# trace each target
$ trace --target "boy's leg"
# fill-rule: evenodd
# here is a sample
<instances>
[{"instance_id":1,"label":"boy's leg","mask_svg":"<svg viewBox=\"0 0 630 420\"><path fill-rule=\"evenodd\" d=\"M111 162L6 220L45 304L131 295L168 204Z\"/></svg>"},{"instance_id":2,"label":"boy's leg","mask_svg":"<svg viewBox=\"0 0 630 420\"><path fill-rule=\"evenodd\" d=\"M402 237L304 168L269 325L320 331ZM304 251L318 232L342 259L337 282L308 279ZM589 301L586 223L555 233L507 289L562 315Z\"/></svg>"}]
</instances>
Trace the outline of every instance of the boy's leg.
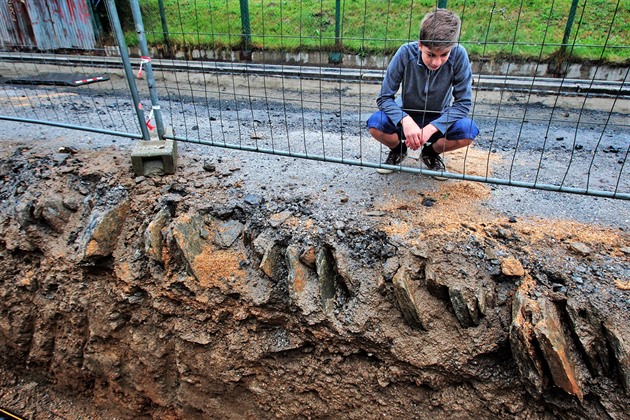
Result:
<instances>
[{"instance_id":1,"label":"boy's leg","mask_svg":"<svg viewBox=\"0 0 630 420\"><path fill-rule=\"evenodd\" d=\"M445 166L439 155L445 152L456 150L460 148L466 147L473 143L474 139L479 133L478 126L470 119L466 118L457 122L450 127L445 136L430 140L422 150L421 156L428 169L439 171L445 171Z\"/></svg>"},{"instance_id":2,"label":"boy's leg","mask_svg":"<svg viewBox=\"0 0 630 420\"><path fill-rule=\"evenodd\" d=\"M456 150L461 148L466 147L473 143L473 139L449 140L447 140L444 136L433 143L431 143L431 147L437 154L441 154L447 152Z\"/></svg>"},{"instance_id":3,"label":"boy's leg","mask_svg":"<svg viewBox=\"0 0 630 420\"><path fill-rule=\"evenodd\" d=\"M378 141L390 149L388 156L384 163L388 165L400 165L407 155L407 147L401 139L400 129L394 125L392 121L381 111L376 111L367 121L370 134ZM393 172L391 169L379 168L377 172L384 174Z\"/></svg>"}]
</instances>

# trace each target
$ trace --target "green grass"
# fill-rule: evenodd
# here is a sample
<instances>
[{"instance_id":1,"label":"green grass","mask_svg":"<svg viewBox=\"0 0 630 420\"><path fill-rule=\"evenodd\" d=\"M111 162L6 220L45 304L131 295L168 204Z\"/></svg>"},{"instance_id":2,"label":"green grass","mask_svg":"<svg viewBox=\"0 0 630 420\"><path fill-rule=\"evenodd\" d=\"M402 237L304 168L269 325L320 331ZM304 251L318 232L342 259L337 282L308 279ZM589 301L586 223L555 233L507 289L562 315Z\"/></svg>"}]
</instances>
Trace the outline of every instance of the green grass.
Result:
<instances>
[{"instance_id":1,"label":"green grass","mask_svg":"<svg viewBox=\"0 0 630 420\"><path fill-rule=\"evenodd\" d=\"M341 51L362 54L379 53L392 54L402 42L417 39L421 18L436 4L435 0L341 0L340 45L335 44L335 0L249 0L249 11L251 34L251 48L257 50L308 51ZM467 49L471 57L484 58L550 59L559 53L572 0L448 0L448 7L458 13L462 20L461 42ZM169 42L176 47L190 50L194 48L235 49L243 46L240 4L239 0L164 0ZM630 0L580 0L566 50L573 60L581 61L586 60L626 64L630 63ZM150 44L157 45L165 43L157 0L140 0L147 37ZM127 41L137 42L131 30Z\"/></svg>"}]
</instances>

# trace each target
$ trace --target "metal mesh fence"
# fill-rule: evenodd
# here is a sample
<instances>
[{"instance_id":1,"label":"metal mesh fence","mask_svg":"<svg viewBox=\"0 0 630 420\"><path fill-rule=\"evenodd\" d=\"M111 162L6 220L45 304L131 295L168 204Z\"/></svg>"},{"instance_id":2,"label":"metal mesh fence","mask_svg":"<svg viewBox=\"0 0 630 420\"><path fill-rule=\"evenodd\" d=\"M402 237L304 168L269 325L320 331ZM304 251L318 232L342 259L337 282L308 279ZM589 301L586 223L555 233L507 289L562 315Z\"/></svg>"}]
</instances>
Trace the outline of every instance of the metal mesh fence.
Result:
<instances>
[{"instance_id":1,"label":"metal mesh fence","mask_svg":"<svg viewBox=\"0 0 630 420\"><path fill-rule=\"evenodd\" d=\"M71 65L85 73L104 73L110 80L76 88L3 84L0 118L58 122L77 129L100 130L141 138L141 126L128 92L137 83L147 119L152 104L172 133L167 138L221 147L379 168L388 151L369 135L365 121L376 109L376 98L391 56L402 43L417 40L421 17L441 1L302 0L297 1L235 0L142 0L137 3L142 15L140 42L128 6L119 7L120 21L131 52L134 81L125 82L123 66L115 48L105 47L76 56L56 53L47 56L35 51L4 51L0 62L5 77L40 74L43 64L64 71ZM470 115L482 130L472 147L445 154L447 177L628 199L630 194L627 158L630 151L629 109L630 105L628 28L630 11L624 1L492 1L452 0L446 5L462 18L460 42L469 53L473 69L473 103ZM430 174L413 152L398 170ZM113 33L103 30L98 45L113 45ZM141 65L151 68L155 81L139 76ZM149 84L159 101L149 101ZM147 53L142 53L142 36L146 36Z\"/></svg>"}]
</instances>

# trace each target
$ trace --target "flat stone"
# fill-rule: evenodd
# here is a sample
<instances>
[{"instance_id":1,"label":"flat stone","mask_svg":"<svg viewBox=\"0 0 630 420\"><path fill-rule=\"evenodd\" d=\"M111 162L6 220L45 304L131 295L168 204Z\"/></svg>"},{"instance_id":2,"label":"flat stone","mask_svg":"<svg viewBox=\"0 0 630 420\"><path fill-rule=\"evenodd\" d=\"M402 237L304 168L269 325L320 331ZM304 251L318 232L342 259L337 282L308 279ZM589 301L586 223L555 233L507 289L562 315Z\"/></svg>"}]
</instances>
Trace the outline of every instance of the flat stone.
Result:
<instances>
[{"instance_id":1,"label":"flat stone","mask_svg":"<svg viewBox=\"0 0 630 420\"><path fill-rule=\"evenodd\" d=\"M83 260L88 258L109 256L115 248L117 243L129 210L129 201L125 199L115 206L111 208L94 208L82 235L81 243L82 247L80 251Z\"/></svg>"},{"instance_id":2,"label":"flat stone","mask_svg":"<svg viewBox=\"0 0 630 420\"><path fill-rule=\"evenodd\" d=\"M418 304L416 300L414 287L406 269L403 265L393 277L392 281L398 305L407 323L412 327L421 329L425 329Z\"/></svg>"},{"instance_id":3,"label":"flat stone","mask_svg":"<svg viewBox=\"0 0 630 420\"><path fill-rule=\"evenodd\" d=\"M299 308L305 316L309 317L308 321L313 324L321 321L325 319L321 310L321 301L319 295L319 291L318 282L315 270L302 263L299 258L299 251L298 247L294 245L290 245L286 251L288 271L288 283L289 295L291 302Z\"/></svg>"},{"instance_id":4,"label":"flat stone","mask_svg":"<svg viewBox=\"0 0 630 420\"><path fill-rule=\"evenodd\" d=\"M525 271L520 261L519 261L513 257L509 257L501 260L501 270L503 275L510 277L521 277L525 275Z\"/></svg>"},{"instance_id":5,"label":"flat stone","mask_svg":"<svg viewBox=\"0 0 630 420\"><path fill-rule=\"evenodd\" d=\"M617 325L610 320L608 320L603 323L605 334L612 350L619 369L621 382L626 394L630 395L630 333L627 325Z\"/></svg>"},{"instance_id":6,"label":"flat stone","mask_svg":"<svg viewBox=\"0 0 630 420\"><path fill-rule=\"evenodd\" d=\"M266 275L276 282L281 280L286 277L286 271L287 271L285 259L285 251L283 247L275 243L270 243L264 253L259 267Z\"/></svg>"},{"instance_id":7,"label":"flat stone","mask_svg":"<svg viewBox=\"0 0 630 420\"><path fill-rule=\"evenodd\" d=\"M579 398L583 399L583 391L576 374L576 366L569 348L567 339L564 334L560 317L553 303L541 296L534 299L530 297L526 286L522 285L514 295L512 319L509 336L513 354L522 377L535 394L540 395L548 386L550 379L557 386L566 392ZM551 378L546 376L548 371Z\"/></svg>"},{"instance_id":8,"label":"flat stone","mask_svg":"<svg viewBox=\"0 0 630 420\"><path fill-rule=\"evenodd\" d=\"M592 251L591 248L584 244L580 242L574 242L570 244L569 245L570 249L574 252L578 254L578 255L585 256L589 255Z\"/></svg>"},{"instance_id":9,"label":"flat stone","mask_svg":"<svg viewBox=\"0 0 630 420\"><path fill-rule=\"evenodd\" d=\"M216 244L222 247L227 248L231 246L241 234L244 228L244 225L238 221L234 220L230 220L216 227L214 240Z\"/></svg>"},{"instance_id":10,"label":"flat stone","mask_svg":"<svg viewBox=\"0 0 630 420\"><path fill-rule=\"evenodd\" d=\"M166 227L170 220L170 211L166 208L162 208L150 223L145 231L145 253L152 259L159 262L162 262L162 248L164 240L162 230Z\"/></svg>"},{"instance_id":11,"label":"flat stone","mask_svg":"<svg viewBox=\"0 0 630 420\"><path fill-rule=\"evenodd\" d=\"M279 227L283 223L289 218L292 216L292 212L286 210L279 213L276 213L272 215L269 219L269 223L273 228Z\"/></svg>"}]
</instances>

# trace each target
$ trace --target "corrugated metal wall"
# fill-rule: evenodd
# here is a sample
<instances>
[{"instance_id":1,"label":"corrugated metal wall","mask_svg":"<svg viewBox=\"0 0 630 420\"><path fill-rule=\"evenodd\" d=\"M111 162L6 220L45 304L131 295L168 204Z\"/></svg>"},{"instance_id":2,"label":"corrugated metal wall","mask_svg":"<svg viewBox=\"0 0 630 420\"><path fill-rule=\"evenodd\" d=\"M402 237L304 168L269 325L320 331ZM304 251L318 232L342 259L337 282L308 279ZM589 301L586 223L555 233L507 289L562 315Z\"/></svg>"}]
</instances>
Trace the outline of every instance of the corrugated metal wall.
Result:
<instances>
[{"instance_id":1,"label":"corrugated metal wall","mask_svg":"<svg viewBox=\"0 0 630 420\"><path fill-rule=\"evenodd\" d=\"M0 0L0 46L4 48L35 48L41 50L72 49L93 49L97 46L92 11L88 0Z\"/></svg>"}]
</instances>

